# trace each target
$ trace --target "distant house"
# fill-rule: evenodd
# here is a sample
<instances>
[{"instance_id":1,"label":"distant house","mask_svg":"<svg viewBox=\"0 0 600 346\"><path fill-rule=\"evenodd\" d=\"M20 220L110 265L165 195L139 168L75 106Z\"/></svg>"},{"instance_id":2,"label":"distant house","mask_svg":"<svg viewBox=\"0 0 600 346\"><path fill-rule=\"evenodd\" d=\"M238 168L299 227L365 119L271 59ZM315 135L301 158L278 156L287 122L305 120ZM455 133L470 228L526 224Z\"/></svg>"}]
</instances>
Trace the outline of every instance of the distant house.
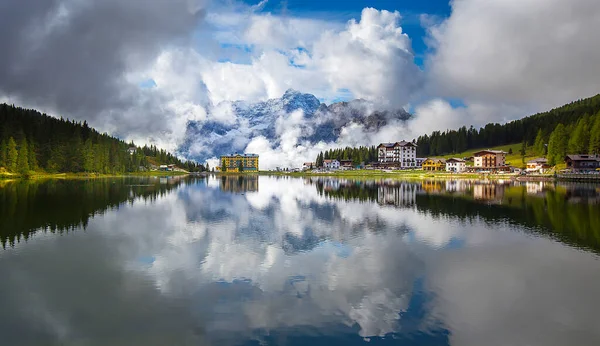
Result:
<instances>
[{"instance_id":1,"label":"distant house","mask_svg":"<svg viewBox=\"0 0 600 346\"><path fill-rule=\"evenodd\" d=\"M137 148L135 147L129 147L128 149L128 153L131 155L135 154L137 150Z\"/></svg>"},{"instance_id":2,"label":"distant house","mask_svg":"<svg viewBox=\"0 0 600 346\"><path fill-rule=\"evenodd\" d=\"M465 171L466 169L466 164L465 160L458 158L451 158L446 161L446 171L451 172L460 173Z\"/></svg>"},{"instance_id":3,"label":"distant house","mask_svg":"<svg viewBox=\"0 0 600 346\"><path fill-rule=\"evenodd\" d=\"M565 159L566 165L567 163L567 168L571 169L575 172L588 172L597 170L600 166L600 155L567 155Z\"/></svg>"},{"instance_id":4,"label":"distant house","mask_svg":"<svg viewBox=\"0 0 600 346\"><path fill-rule=\"evenodd\" d=\"M324 168L327 169L339 169L340 167L340 163L338 160L334 159L326 159L328 160L324 160Z\"/></svg>"},{"instance_id":5,"label":"distant house","mask_svg":"<svg viewBox=\"0 0 600 346\"><path fill-rule=\"evenodd\" d=\"M424 170L429 171L444 171L446 168L446 160L441 158L428 158L423 162L422 167Z\"/></svg>"},{"instance_id":6,"label":"distant house","mask_svg":"<svg viewBox=\"0 0 600 346\"><path fill-rule=\"evenodd\" d=\"M352 169L354 168L352 160L340 160L340 168L346 170Z\"/></svg>"},{"instance_id":7,"label":"distant house","mask_svg":"<svg viewBox=\"0 0 600 346\"><path fill-rule=\"evenodd\" d=\"M160 171L168 171L168 166L166 165L160 165L159 168Z\"/></svg>"},{"instance_id":8,"label":"distant house","mask_svg":"<svg viewBox=\"0 0 600 346\"><path fill-rule=\"evenodd\" d=\"M506 169L506 152L502 151L494 150L483 150L478 152L474 153L474 166L476 170L499 170Z\"/></svg>"},{"instance_id":9,"label":"distant house","mask_svg":"<svg viewBox=\"0 0 600 346\"><path fill-rule=\"evenodd\" d=\"M416 169L417 168L422 168L423 163L428 159L426 158L415 158Z\"/></svg>"},{"instance_id":10,"label":"distant house","mask_svg":"<svg viewBox=\"0 0 600 346\"><path fill-rule=\"evenodd\" d=\"M527 172L534 173L543 173L551 167L548 163L548 160L545 158L537 158L527 162L526 169Z\"/></svg>"},{"instance_id":11,"label":"distant house","mask_svg":"<svg viewBox=\"0 0 600 346\"><path fill-rule=\"evenodd\" d=\"M317 166L312 162L305 162L304 164L303 162L302 170L306 171L307 170L313 169L313 168Z\"/></svg>"}]
</instances>

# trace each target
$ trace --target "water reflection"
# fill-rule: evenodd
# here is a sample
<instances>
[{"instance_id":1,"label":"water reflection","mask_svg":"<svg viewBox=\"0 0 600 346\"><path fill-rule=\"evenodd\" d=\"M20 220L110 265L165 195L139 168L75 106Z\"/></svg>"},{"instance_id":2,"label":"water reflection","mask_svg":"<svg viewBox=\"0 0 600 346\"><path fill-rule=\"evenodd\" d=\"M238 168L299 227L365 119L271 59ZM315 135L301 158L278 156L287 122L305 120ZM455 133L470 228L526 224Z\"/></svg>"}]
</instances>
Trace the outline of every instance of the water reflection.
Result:
<instances>
[{"instance_id":1,"label":"water reflection","mask_svg":"<svg viewBox=\"0 0 600 346\"><path fill-rule=\"evenodd\" d=\"M336 180L334 184L328 181L332 178L313 178L306 181L315 185L320 194L333 198L342 198L346 200L374 201L381 205L400 207L415 206L419 210L434 216L446 215L461 219L472 219L480 218L492 222L508 222L527 227L528 231L543 232L572 245L600 252L600 188L594 184L534 182L452 180L443 181L437 180L417 182L405 182L392 180L370 181ZM490 208L492 204L497 206Z\"/></svg>"},{"instance_id":2,"label":"water reflection","mask_svg":"<svg viewBox=\"0 0 600 346\"><path fill-rule=\"evenodd\" d=\"M181 177L161 177L163 178L131 179L59 180L40 181L36 180L8 181L0 182L0 242L4 248L8 245L13 246L22 239L27 240L37 231L48 231L61 233L81 227L85 229L90 218L114 208L118 208L122 203L130 203L139 198L147 202L151 202L168 193L171 189L175 188L183 181Z\"/></svg>"},{"instance_id":3,"label":"water reflection","mask_svg":"<svg viewBox=\"0 0 600 346\"><path fill-rule=\"evenodd\" d=\"M87 218L85 233L81 224L65 237L49 233L0 251L0 333L8 344L112 345L116 344L233 345L301 345L305 344L340 345L366 344L484 345L596 345L600 340L595 297L600 285L597 255L557 242L555 238L585 249L597 250L597 191L594 186L542 184L536 191L527 184L456 181L401 182L257 177L211 176L200 179L186 179L170 185L149 184L146 180L133 185L154 185L147 200L140 196L114 199L119 207L107 207ZM86 200L85 191L102 191L108 187L86 188L85 182L71 193L71 200ZM131 196L131 186L121 185L117 196ZM493 192L474 197L480 185ZM32 196L27 205L39 203ZM162 193L160 186L172 186ZM577 213L577 222L568 213ZM579 221L580 230L571 229Z\"/></svg>"}]
</instances>

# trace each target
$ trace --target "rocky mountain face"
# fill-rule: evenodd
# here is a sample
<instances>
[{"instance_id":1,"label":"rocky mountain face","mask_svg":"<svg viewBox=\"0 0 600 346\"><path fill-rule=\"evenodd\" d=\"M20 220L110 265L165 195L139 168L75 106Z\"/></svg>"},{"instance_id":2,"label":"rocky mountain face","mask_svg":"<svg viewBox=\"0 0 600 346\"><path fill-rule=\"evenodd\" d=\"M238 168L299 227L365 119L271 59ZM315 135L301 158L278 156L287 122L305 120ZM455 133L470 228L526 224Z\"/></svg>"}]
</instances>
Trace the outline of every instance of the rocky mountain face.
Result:
<instances>
[{"instance_id":1,"label":"rocky mountain face","mask_svg":"<svg viewBox=\"0 0 600 346\"><path fill-rule=\"evenodd\" d=\"M302 93L289 89L282 97L262 102L251 103L242 101L224 102L213 108L212 112L226 113L226 117L209 115L208 119L221 119L198 122L188 122L185 141L178 149L178 153L189 159L203 161L209 158L235 152L243 152L249 142L257 136L264 136L275 148L281 143L282 135L288 131L293 130L298 142L313 144L320 142L335 142L343 128L353 123L363 126L366 131L376 131L389 123L407 120L412 116L403 109L395 110L377 110L373 104L364 100L354 100L347 102L340 102L329 105L320 102L314 95Z\"/></svg>"}]
</instances>

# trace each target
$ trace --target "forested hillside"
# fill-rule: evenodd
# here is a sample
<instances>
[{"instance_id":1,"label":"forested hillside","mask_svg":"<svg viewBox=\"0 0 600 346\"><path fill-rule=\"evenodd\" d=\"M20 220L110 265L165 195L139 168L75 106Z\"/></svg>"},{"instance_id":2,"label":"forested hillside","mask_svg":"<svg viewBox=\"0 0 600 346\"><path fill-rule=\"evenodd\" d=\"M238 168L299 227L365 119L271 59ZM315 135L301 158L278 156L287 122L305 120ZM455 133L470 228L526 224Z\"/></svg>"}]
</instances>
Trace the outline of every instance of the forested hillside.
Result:
<instances>
[{"instance_id":1,"label":"forested hillside","mask_svg":"<svg viewBox=\"0 0 600 346\"><path fill-rule=\"evenodd\" d=\"M600 94L590 98L582 99L552 110L530 116L501 125L496 123L491 123L479 129L463 127L457 130L436 131L428 135L421 136L417 139L418 155L422 157L442 155L463 152L470 149L489 147L525 142L526 146L537 145L542 156L544 144L549 144L553 132L558 129L559 137L566 137L566 133L571 134L565 150L561 147L564 138L556 150L560 152L581 153L596 153L600 151ZM386 141L391 139L381 139Z\"/></svg>"},{"instance_id":2,"label":"forested hillside","mask_svg":"<svg viewBox=\"0 0 600 346\"><path fill-rule=\"evenodd\" d=\"M457 130L435 131L429 135L420 136L415 142L418 146L416 154L420 157L428 157L462 153L471 149L491 148L509 144L522 143L521 152L533 148L535 155L546 156L552 165L562 162L566 154L600 154L600 94L590 98L582 99L552 110L530 116L504 124L491 123L479 129L463 127ZM317 167L321 167L324 159L351 159L355 164L373 162L377 160L377 153L374 147L360 147L329 150L318 155L316 161ZM381 138L381 142L390 142L404 140L401 138Z\"/></svg>"},{"instance_id":3,"label":"forested hillside","mask_svg":"<svg viewBox=\"0 0 600 346\"><path fill-rule=\"evenodd\" d=\"M85 123L55 118L34 110L25 109L5 104L0 104L0 166L10 172L25 174L31 171L43 171L51 173L66 172L89 172L111 174L134 172L144 169L150 165L149 160L162 164L173 164L190 171L203 170L202 166L192 162L183 162L174 156L153 146L141 148L108 135L100 133ZM129 148L137 148L134 152L130 153Z\"/></svg>"}]
</instances>

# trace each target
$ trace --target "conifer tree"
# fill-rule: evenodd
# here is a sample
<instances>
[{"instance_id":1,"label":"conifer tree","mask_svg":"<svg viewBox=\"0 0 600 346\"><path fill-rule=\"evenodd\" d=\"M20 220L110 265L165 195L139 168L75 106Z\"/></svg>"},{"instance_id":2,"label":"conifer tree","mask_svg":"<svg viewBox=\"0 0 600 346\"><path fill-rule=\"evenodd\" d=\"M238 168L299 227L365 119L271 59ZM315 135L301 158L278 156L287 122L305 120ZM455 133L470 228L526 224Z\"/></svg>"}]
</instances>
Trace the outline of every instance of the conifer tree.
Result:
<instances>
[{"instance_id":1,"label":"conifer tree","mask_svg":"<svg viewBox=\"0 0 600 346\"><path fill-rule=\"evenodd\" d=\"M13 172L16 173L17 171L17 167L18 153L16 143L13 138L14 137L10 137L7 144L7 152L6 167L9 172Z\"/></svg>"},{"instance_id":2,"label":"conifer tree","mask_svg":"<svg viewBox=\"0 0 600 346\"><path fill-rule=\"evenodd\" d=\"M39 168L37 159L37 155L35 146L33 142L30 142L29 145L28 161L29 165L29 169L33 171L37 171Z\"/></svg>"},{"instance_id":3,"label":"conifer tree","mask_svg":"<svg viewBox=\"0 0 600 346\"><path fill-rule=\"evenodd\" d=\"M567 153L567 136L565 126L561 123L556 126L555 130L551 133L548 149L548 160L550 165L555 165L559 163L562 163Z\"/></svg>"},{"instance_id":4,"label":"conifer tree","mask_svg":"<svg viewBox=\"0 0 600 346\"><path fill-rule=\"evenodd\" d=\"M599 113L595 115L594 120L593 126L591 127L590 136L589 153L594 154L600 154L600 111Z\"/></svg>"},{"instance_id":5,"label":"conifer tree","mask_svg":"<svg viewBox=\"0 0 600 346\"><path fill-rule=\"evenodd\" d=\"M24 175L29 173L29 160L28 162L29 152L26 138L24 136L23 138L18 149L17 168L17 169L19 173Z\"/></svg>"},{"instance_id":6,"label":"conifer tree","mask_svg":"<svg viewBox=\"0 0 600 346\"><path fill-rule=\"evenodd\" d=\"M546 152L544 140L543 133L541 129L539 129L536 136L534 143L534 150L537 156L545 156Z\"/></svg>"},{"instance_id":7,"label":"conifer tree","mask_svg":"<svg viewBox=\"0 0 600 346\"><path fill-rule=\"evenodd\" d=\"M6 167L7 165L7 144L5 140L2 140L0 143L0 167Z\"/></svg>"}]
</instances>

